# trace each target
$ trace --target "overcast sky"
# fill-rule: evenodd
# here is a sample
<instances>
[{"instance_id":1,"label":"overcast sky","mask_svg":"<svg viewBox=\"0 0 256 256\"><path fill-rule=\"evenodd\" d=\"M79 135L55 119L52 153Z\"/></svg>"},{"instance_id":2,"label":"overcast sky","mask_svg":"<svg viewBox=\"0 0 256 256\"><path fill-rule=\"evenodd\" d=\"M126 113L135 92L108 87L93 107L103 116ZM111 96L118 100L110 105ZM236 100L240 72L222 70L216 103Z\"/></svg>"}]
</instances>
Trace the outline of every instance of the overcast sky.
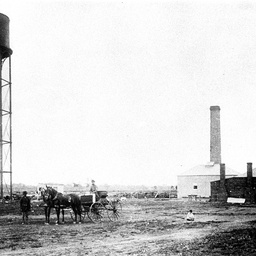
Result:
<instances>
[{"instance_id":1,"label":"overcast sky","mask_svg":"<svg viewBox=\"0 0 256 256\"><path fill-rule=\"evenodd\" d=\"M239 172L246 172L246 163L251 161L256 168L256 1L187 1L163 0L133 1L129 0L103 1L86 1L0 0L0 12L10 17L10 44L13 51L12 59L13 105L13 183L37 184L38 182L85 183L93 177L97 184L114 184L175 185L177 175L199 164L204 164L210 160L210 105L219 105L221 109L222 163Z\"/></svg>"}]
</instances>

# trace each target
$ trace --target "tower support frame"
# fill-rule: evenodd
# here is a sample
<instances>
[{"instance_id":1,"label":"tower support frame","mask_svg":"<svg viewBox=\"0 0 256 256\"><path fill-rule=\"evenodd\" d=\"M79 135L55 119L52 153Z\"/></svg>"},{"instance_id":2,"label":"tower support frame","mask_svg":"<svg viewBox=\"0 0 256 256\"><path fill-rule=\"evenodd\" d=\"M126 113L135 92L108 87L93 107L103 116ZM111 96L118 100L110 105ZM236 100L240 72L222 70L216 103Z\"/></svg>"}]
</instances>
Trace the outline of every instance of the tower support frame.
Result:
<instances>
[{"instance_id":1,"label":"tower support frame","mask_svg":"<svg viewBox=\"0 0 256 256\"><path fill-rule=\"evenodd\" d=\"M10 196L10 199L12 199L13 190L12 181L12 94L11 71L11 56L6 56L8 57L1 58L0 83L0 198L2 198L6 195Z\"/></svg>"}]
</instances>

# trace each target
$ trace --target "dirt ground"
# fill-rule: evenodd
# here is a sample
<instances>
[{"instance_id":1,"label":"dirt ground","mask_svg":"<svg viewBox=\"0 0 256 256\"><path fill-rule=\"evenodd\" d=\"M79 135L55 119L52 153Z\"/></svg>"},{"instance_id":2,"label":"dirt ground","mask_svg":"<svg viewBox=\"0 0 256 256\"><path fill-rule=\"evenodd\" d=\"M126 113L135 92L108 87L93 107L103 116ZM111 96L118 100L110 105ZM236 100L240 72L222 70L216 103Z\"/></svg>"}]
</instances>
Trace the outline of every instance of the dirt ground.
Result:
<instances>
[{"instance_id":1,"label":"dirt ground","mask_svg":"<svg viewBox=\"0 0 256 256\"><path fill-rule=\"evenodd\" d=\"M44 216L38 208L30 216L30 225L21 225L21 217L18 211L17 205L1 205L0 210L0 224L1 228L0 237L0 255L94 255L183 255L256 255L256 207L236 205L222 205L212 204L208 202L186 201L172 199L129 199L123 203L122 217L117 222L110 222L105 215L103 223L95 224L86 217L82 224L73 224L68 211L65 216L65 224L55 225L56 215L54 209L52 212L50 225L44 225ZM186 222L184 218L189 209L193 210L196 218L194 222Z\"/></svg>"}]
</instances>

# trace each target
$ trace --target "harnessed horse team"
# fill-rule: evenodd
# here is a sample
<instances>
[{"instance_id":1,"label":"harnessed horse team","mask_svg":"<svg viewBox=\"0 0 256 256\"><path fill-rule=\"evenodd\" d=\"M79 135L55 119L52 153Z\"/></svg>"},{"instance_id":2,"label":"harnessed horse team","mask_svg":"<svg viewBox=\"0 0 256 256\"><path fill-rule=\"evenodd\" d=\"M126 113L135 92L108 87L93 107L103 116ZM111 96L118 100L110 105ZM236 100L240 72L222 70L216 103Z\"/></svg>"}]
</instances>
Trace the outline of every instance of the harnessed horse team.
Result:
<instances>
[{"instance_id":1,"label":"harnessed horse team","mask_svg":"<svg viewBox=\"0 0 256 256\"><path fill-rule=\"evenodd\" d=\"M62 221L64 224L64 209L70 207L71 207L73 211L75 216L75 220L74 223L81 223L81 216L82 210L80 197L78 195L74 194L69 194L63 195L65 194L60 193L51 187L46 186L46 188L41 187L39 190L45 204L44 206L45 208L45 224L49 224L50 222L50 213L52 208L56 208L57 219L56 224L60 224L60 211L62 211ZM77 219L79 216L79 222Z\"/></svg>"}]
</instances>

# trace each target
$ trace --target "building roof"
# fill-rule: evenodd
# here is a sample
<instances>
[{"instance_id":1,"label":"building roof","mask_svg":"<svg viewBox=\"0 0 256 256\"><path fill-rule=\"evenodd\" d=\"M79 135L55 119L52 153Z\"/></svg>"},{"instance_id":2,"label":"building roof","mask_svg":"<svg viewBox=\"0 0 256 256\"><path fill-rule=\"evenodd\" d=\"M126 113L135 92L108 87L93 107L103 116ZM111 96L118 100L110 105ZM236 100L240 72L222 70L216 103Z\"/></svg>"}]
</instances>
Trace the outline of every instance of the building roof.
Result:
<instances>
[{"instance_id":1,"label":"building roof","mask_svg":"<svg viewBox=\"0 0 256 256\"><path fill-rule=\"evenodd\" d=\"M212 176L216 175L216 176L220 175L220 164L216 164L210 163L206 165L198 165L179 175L177 176ZM226 168L225 172L226 176L236 176L240 175L240 173L226 166Z\"/></svg>"}]
</instances>

